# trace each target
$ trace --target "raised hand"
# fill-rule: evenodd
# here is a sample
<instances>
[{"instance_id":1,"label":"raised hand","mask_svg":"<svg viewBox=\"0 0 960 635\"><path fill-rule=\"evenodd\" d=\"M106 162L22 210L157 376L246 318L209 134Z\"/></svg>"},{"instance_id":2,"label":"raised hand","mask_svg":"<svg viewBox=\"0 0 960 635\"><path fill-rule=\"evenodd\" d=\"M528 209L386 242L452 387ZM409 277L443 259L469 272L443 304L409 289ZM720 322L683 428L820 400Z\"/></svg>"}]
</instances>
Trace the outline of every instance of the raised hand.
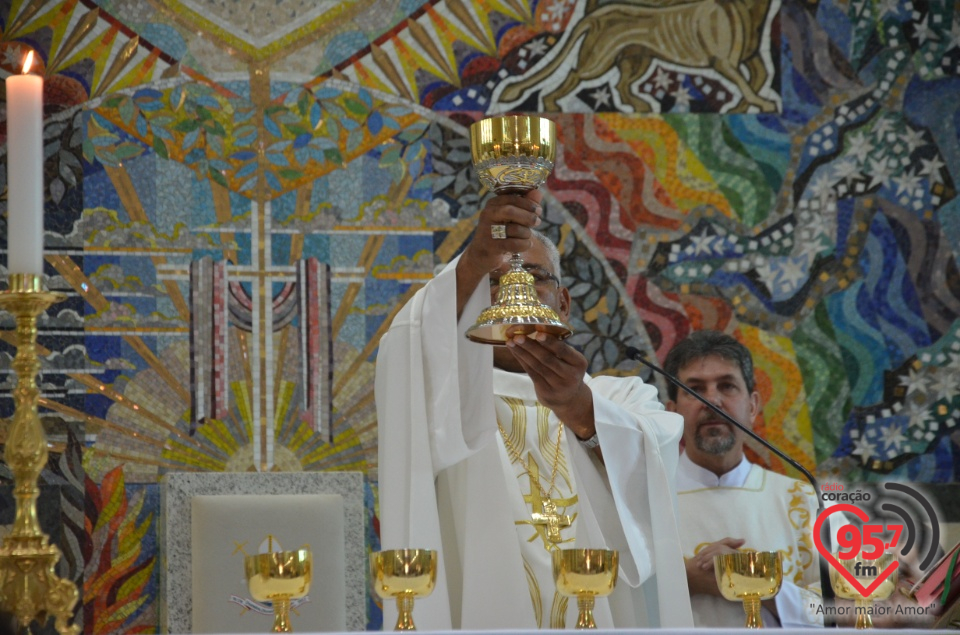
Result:
<instances>
[{"instance_id":1,"label":"raised hand","mask_svg":"<svg viewBox=\"0 0 960 635\"><path fill-rule=\"evenodd\" d=\"M541 223L541 210L542 192L533 189L524 195L499 195L489 199L479 215L476 231L457 264L457 311L458 319L471 294L488 273L501 265L510 254L524 252L531 248L533 239L530 231Z\"/></svg>"},{"instance_id":2,"label":"raised hand","mask_svg":"<svg viewBox=\"0 0 960 635\"><path fill-rule=\"evenodd\" d=\"M587 439L595 433L592 392L584 382L588 362L580 352L554 336L540 331L526 335L517 335L507 342L507 347L532 380L540 403L549 408L580 438Z\"/></svg>"}]
</instances>

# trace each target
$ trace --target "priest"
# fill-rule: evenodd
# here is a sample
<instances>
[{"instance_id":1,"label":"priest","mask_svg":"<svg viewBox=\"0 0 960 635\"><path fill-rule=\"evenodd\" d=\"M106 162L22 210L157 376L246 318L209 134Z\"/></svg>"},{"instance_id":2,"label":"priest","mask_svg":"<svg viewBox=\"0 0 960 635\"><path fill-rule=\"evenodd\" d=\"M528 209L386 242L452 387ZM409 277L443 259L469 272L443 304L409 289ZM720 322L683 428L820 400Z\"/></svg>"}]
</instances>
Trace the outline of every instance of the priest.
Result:
<instances>
[{"instance_id":1,"label":"priest","mask_svg":"<svg viewBox=\"0 0 960 635\"><path fill-rule=\"evenodd\" d=\"M533 228L541 223L541 194L535 190L524 196L493 196L481 211L474 236L464 252L415 295L397 315L379 346L375 387L379 432L380 539L383 548L429 548L441 553L437 587L429 597L415 601L414 618L419 630L572 628L576 624L577 602L557 594L552 576L552 552L567 548L618 549L621 576L611 597L598 599L594 614L598 627L689 627L692 623L676 523L674 477L682 419L664 410L653 388L636 378L590 377L584 356L568 344L544 333L519 336L498 347L469 341L464 335L482 310L493 302L510 253L521 253L540 298L566 320L570 310L570 292L561 284L557 248ZM391 608L385 605L385 625L392 625Z\"/></svg>"},{"instance_id":2,"label":"priest","mask_svg":"<svg viewBox=\"0 0 960 635\"><path fill-rule=\"evenodd\" d=\"M761 613L765 626L801 627L822 625L818 559L812 532L818 508L816 494L810 485L765 469L746 460L743 450L745 435L699 401L670 384L667 409L680 413L684 419L683 449L677 475L681 536L695 622L698 627L743 627L746 619L741 605L721 597L714 573L713 556L738 550L780 551L783 557L783 584L775 599L764 601ZM751 426L760 412L760 397L755 387L752 356L747 348L730 335L714 331L696 331L674 346L663 363L666 370L745 426Z\"/></svg>"}]
</instances>

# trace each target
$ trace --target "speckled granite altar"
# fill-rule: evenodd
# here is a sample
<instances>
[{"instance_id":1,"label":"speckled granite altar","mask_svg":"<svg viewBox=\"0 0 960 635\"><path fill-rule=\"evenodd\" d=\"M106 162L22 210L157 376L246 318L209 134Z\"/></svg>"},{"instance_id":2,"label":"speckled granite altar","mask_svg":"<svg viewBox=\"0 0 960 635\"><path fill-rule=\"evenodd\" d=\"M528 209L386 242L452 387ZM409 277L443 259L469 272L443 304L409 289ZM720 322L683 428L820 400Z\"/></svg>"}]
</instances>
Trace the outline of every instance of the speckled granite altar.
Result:
<instances>
[{"instance_id":1,"label":"speckled granite altar","mask_svg":"<svg viewBox=\"0 0 960 635\"><path fill-rule=\"evenodd\" d=\"M200 495L258 495L308 493L338 494L344 498L344 546L346 581L346 621L348 631L363 631L366 626L366 553L364 539L363 475L359 472L302 472L298 473L169 473L161 481L161 518L160 527L163 561L161 632L178 633L192 633L191 498Z\"/></svg>"}]
</instances>

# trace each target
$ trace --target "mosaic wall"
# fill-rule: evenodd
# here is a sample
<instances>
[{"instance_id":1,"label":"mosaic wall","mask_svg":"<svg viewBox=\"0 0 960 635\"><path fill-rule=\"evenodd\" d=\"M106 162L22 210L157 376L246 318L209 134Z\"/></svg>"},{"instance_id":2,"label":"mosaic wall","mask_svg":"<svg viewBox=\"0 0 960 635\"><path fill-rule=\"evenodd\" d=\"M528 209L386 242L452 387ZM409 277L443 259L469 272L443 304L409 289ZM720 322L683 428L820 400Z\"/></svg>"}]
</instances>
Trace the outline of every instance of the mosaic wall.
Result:
<instances>
[{"instance_id":1,"label":"mosaic wall","mask_svg":"<svg viewBox=\"0 0 960 635\"><path fill-rule=\"evenodd\" d=\"M45 89L46 284L68 295L41 320L43 417L56 451L43 475L43 523L63 547L62 574L77 580L84 594L79 619L86 633L150 633L159 627L158 479L169 471L360 470L368 475L369 546L377 548L377 450L373 379L377 342L400 306L467 242L483 199L469 161L468 125L486 114L510 111L542 112L558 122L559 157L546 194L546 232L561 246L564 279L575 300L573 324L592 371L640 372L623 351L633 345L660 358L691 329L718 328L733 333L754 351L765 406L758 430L821 475L870 482L894 477L928 484L957 482L960 408L960 217L951 166L960 165L960 6L934 0L644 0L312 0L233 0L8 0L0 4L0 68L13 73L29 49L42 58ZM12 413L11 334L0 332L1 414ZM9 469L0 465L2 523L12 522ZM778 470L780 461L758 450L754 458ZM370 605L370 628L380 626L379 610Z\"/></svg>"}]
</instances>

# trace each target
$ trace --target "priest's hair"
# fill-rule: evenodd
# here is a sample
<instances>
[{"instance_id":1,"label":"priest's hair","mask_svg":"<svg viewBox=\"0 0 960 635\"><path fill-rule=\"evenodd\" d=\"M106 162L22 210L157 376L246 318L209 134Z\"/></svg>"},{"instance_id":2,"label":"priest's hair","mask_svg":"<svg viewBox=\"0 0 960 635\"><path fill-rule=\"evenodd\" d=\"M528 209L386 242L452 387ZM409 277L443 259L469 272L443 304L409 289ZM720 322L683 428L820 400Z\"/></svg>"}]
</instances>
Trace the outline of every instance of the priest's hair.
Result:
<instances>
[{"instance_id":1,"label":"priest's hair","mask_svg":"<svg viewBox=\"0 0 960 635\"><path fill-rule=\"evenodd\" d=\"M544 234L536 230L531 230L533 237L543 245L545 249L552 269L552 273L562 279L562 274L560 262L560 255L557 246Z\"/></svg>"},{"instance_id":2,"label":"priest's hair","mask_svg":"<svg viewBox=\"0 0 960 635\"><path fill-rule=\"evenodd\" d=\"M749 349L732 336L713 330L693 331L672 348L667 355L663 365L665 370L676 377L683 368L694 362L707 357L714 356L736 364L740 369L748 393L752 393L755 388L754 365ZM668 385L669 400L676 401L678 388L671 381Z\"/></svg>"}]
</instances>

